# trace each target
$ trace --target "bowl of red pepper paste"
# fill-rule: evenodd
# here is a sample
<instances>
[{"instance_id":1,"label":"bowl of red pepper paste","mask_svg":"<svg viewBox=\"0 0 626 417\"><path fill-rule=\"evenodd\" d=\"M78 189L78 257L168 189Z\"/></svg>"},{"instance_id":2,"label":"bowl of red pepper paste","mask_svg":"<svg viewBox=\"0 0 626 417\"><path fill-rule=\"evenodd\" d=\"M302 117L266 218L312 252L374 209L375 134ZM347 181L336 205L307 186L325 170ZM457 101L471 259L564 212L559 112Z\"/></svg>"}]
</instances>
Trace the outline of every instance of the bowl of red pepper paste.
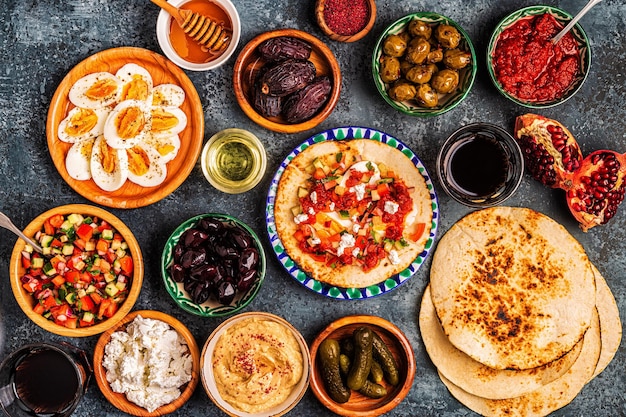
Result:
<instances>
[{"instance_id":1,"label":"bowl of red pepper paste","mask_svg":"<svg viewBox=\"0 0 626 417\"><path fill-rule=\"evenodd\" d=\"M490 40L487 55L487 65L491 79L501 94L520 105L531 108L546 108L561 104L576 94L583 84L589 72L591 61L591 52L588 38L582 27L578 24L555 45L551 40L573 17L566 12L552 6L531 6L519 10L504 18L497 26Z\"/></svg>"},{"instance_id":2,"label":"bowl of red pepper paste","mask_svg":"<svg viewBox=\"0 0 626 417\"><path fill-rule=\"evenodd\" d=\"M333 40L343 42L354 42L361 39L370 32L374 24L376 16L376 5L374 0L317 0L315 11L317 23L322 31Z\"/></svg>"}]
</instances>

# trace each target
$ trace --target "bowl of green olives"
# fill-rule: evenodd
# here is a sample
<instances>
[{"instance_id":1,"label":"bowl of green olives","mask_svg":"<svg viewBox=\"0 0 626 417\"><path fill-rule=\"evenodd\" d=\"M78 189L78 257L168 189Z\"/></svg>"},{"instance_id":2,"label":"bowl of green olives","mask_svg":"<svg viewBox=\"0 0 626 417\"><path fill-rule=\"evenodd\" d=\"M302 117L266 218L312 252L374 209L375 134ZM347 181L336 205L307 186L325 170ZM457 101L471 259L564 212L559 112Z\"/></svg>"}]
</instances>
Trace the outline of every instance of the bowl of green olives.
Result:
<instances>
[{"instance_id":1,"label":"bowl of green olives","mask_svg":"<svg viewBox=\"0 0 626 417\"><path fill-rule=\"evenodd\" d=\"M417 12L400 18L385 29L377 40L372 57L372 74L377 89L385 101L395 109L412 116L427 117L440 115L452 109L465 99L473 85L477 70L476 54L470 37L456 22L442 15L431 12Z\"/></svg>"}]
</instances>

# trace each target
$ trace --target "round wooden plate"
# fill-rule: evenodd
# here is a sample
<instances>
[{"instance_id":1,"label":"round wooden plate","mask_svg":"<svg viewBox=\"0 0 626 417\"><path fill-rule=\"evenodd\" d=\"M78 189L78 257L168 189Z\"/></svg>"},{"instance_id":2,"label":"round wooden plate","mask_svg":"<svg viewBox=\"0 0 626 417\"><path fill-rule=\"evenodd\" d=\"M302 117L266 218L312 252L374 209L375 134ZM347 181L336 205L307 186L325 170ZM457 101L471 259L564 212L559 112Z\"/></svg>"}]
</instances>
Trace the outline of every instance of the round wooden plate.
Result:
<instances>
[{"instance_id":1,"label":"round wooden plate","mask_svg":"<svg viewBox=\"0 0 626 417\"><path fill-rule=\"evenodd\" d=\"M362 315L354 315L341 318L331 323L315 338L310 347L311 361L311 387L314 394L322 404L335 414L348 417L374 417L387 413L398 405L406 396L410 390L415 376L415 363L413 350L409 341L402 331L395 325L384 319L376 316ZM385 381L381 382L387 389L387 395L378 399L369 398L355 391L352 391L349 401L342 404L338 403L331 399L326 390L317 358L318 349L323 340L330 338L339 340L351 336L354 330L363 326L367 326L377 333L389 348L396 360L400 373L400 383L394 387Z\"/></svg>"},{"instance_id":2,"label":"round wooden plate","mask_svg":"<svg viewBox=\"0 0 626 417\"><path fill-rule=\"evenodd\" d=\"M110 403L123 412L140 417L149 417L162 416L173 412L186 403L193 393L199 380L200 360L199 348L193 336L184 324L175 318L162 312L150 310L139 310L129 314L115 326L101 335L94 349L94 374L98 387ZM151 412L129 401L124 394L118 393L112 391L106 378L106 371L102 365L105 346L110 342L112 333L116 331L123 331L128 323L135 319L139 314L143 317L162 321L166 323L178 332L185 340L192 358L192 376L190 381L182 387L180 396L175 400L158 408Z\"/></svg>"},{"instance_id":3,"label":"round wooden plate","mask_svg":"<svg viewBox=\"0 0 626 417\"><path fill-rule=\"evenodd\" d=\"M281 29L263 33L255 37L243 48L236 61L234 66L233 85L236 98L241 108L248 117L261 126L273 131L284 133L296 133L313 128L321 123L331 114L339 99L341 88L341 72L336 58L327 45L317 38L309 33L294 29ZM259 70L266 64L257 52L257 48L264 40L281 36L289 36L299 38L311 44L312 50L309 60L316 66L317 76L327 75L332 83L332 89L328 101L318 113L310 119L300 123L292 124L286 122L281 116L266 118L256 111L252 105L252 95L251 90Z\"/></svg>"},{"instance_id":4,"label":"round wooden plate","mask_svg":"<svg viewBox=\"0 0 626 417\"><path fill-rule=\"evenodd\" d=\"M53 161L57 170L70 187L84 197L94 202L105 206L117 208L134 208L146 206L161 200L177 189L189 175L194 167L201 151L204 134L204 116L201 102L193 83L181 69L164 57L154 52L145 49L132 47L121 47L102 51L87 58L74 67L65 77L57 88L51 102L47 118L46 130L48 147ZM68 99L69 90L76 81L87 74L102 71L114 73L126 63L134 63L144 67L152 76L154 85L170 83L180 86L186 93L185 101L181 107L189 119L186 128L179 134L181 146L177 155L173 160L167 163L167 177L163 183L155 187L143 187L128 181L119 189L113 192L108 192L99 188L93 180L79 181L69 176L65 164L65 158L71 144L60 141L57 134L58 126L73 106Z\"/></svg>"},{"instance_id":5,"label":"round wooden plate","mask_svg":"<svg viewBox=\"0 0 626 417\"><path fill-rule=\"evenodd\" d=\"M144 267L142 255L139 244L131 231L119 218L99 207L81 204L69 204L51 209L37 216L23 231L26 236L32 237L39 231L43 229L43 225L46 220L55 214L68 215L74 213L86 216L95 216L106 221L121 234L128 245L133 261L134 268L131 286L127 298L112 317L92 326L86 327L70 328L59 325L32 310L35 303L33 296L25 290L20 280L26 271L21 262L22 252L26 244L22 239L18 239L14 247L9 264L11 285L13 293L18 304L27 316L35 323L46 330L59 335L71 337L87 337L102 333L120 321L133 307L141 291L144 272Z\"/></svg>"},{"instance_id":6,"label":"round wooden plate","mask_svg":"<svg viewBox=\"0 0 626 417\"><path fill-rule=\"evenodd\" d=\"M327 24L324 17L324 11L326 4L326 0L316 0L315 13L317 22L320 28L330 39L341 42L354 42L359 40L369 33L375 23L376 15L376 5L375 0L368 0L367 3L369 10L369 18L364 28L358 32L352 35L341 35L333 31Z\"/></svg>"}]
</instances>

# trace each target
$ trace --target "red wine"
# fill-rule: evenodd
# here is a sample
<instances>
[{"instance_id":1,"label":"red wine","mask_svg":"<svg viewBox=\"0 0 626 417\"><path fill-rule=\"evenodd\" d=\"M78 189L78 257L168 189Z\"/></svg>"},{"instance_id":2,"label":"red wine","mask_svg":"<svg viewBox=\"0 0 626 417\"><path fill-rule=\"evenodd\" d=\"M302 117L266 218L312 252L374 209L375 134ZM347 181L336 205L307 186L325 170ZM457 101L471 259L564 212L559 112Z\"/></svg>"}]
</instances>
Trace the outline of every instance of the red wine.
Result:
<instances>
[{"instance_id":1,"label":"red wine","mask_svg":"<svg viewBox=\"0 0 626 417\"><path fill-rule=\"evenodd\" d=\"M60 413L72 404L79 389L79 378L77 369L65 355L53 349L37 349L27 354L16 364L14 376L14 388L18 397L26 407L38 414Z\"/></svg>"},{"instance_id":2,"label":"red wine","mask_svg":"<svg viewBox=\"0 0 626 417\"><path fill-rule=\"evenodd\" d=\"M502 188L506 180L509 169L509 162L505 151L495 138L480 133L476 133L458 141L451 150L450 156L448 160L448 180L453 187L457 188L459 192L474 197L488 197L494 194Z\"/></svg>"}]
</instances>

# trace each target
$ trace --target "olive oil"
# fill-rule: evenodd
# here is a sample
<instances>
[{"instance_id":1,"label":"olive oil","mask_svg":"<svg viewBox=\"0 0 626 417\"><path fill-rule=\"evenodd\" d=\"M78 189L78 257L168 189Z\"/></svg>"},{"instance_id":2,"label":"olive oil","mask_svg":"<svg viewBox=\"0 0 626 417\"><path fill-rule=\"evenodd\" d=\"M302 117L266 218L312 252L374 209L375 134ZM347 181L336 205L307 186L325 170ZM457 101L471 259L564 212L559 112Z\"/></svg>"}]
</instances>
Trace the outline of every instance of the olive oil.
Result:
<instances>
[{"instance_id":1,"label":"olive oil","mask_svg":"<svg viewBox=\"0 0 626 417\"><path fill-rule=\"evenodd\" d=\"M266 155L262 144L257 137L242 129L226 129L213 136L206 144L202 156L202 168L206 178L215 188L228 193L238 193L246 191L254 187L261 180L266 168Z\"/></svg>"},{"instance_id":2,"label":"olive oil","mask_svg":"<svg viewBox=\"0 0 626 417\"><path fill-rule=\"evenodd\" d=\"M79 390L80 383L77 369L68 358L58 351L50 349L41 349L30 352L16 364L14 372L13 382L16 395L26 408L39 415L56 415L64 412L68 407L72 405Z\"/></svg>"},{"instance_id":3,"label":"olive oil","mask_svg":"<svg viewBox=\"0 0 626 417\"><path fill-rule=\"evenodd\" d=\"M496 139L485 134L477 133L458 141L451 151L448 161L448 182L460 192L472 197L489 197L495 194L504 186L509 170L509 164L506 152Z\"/></svg>"}]
</instances>

